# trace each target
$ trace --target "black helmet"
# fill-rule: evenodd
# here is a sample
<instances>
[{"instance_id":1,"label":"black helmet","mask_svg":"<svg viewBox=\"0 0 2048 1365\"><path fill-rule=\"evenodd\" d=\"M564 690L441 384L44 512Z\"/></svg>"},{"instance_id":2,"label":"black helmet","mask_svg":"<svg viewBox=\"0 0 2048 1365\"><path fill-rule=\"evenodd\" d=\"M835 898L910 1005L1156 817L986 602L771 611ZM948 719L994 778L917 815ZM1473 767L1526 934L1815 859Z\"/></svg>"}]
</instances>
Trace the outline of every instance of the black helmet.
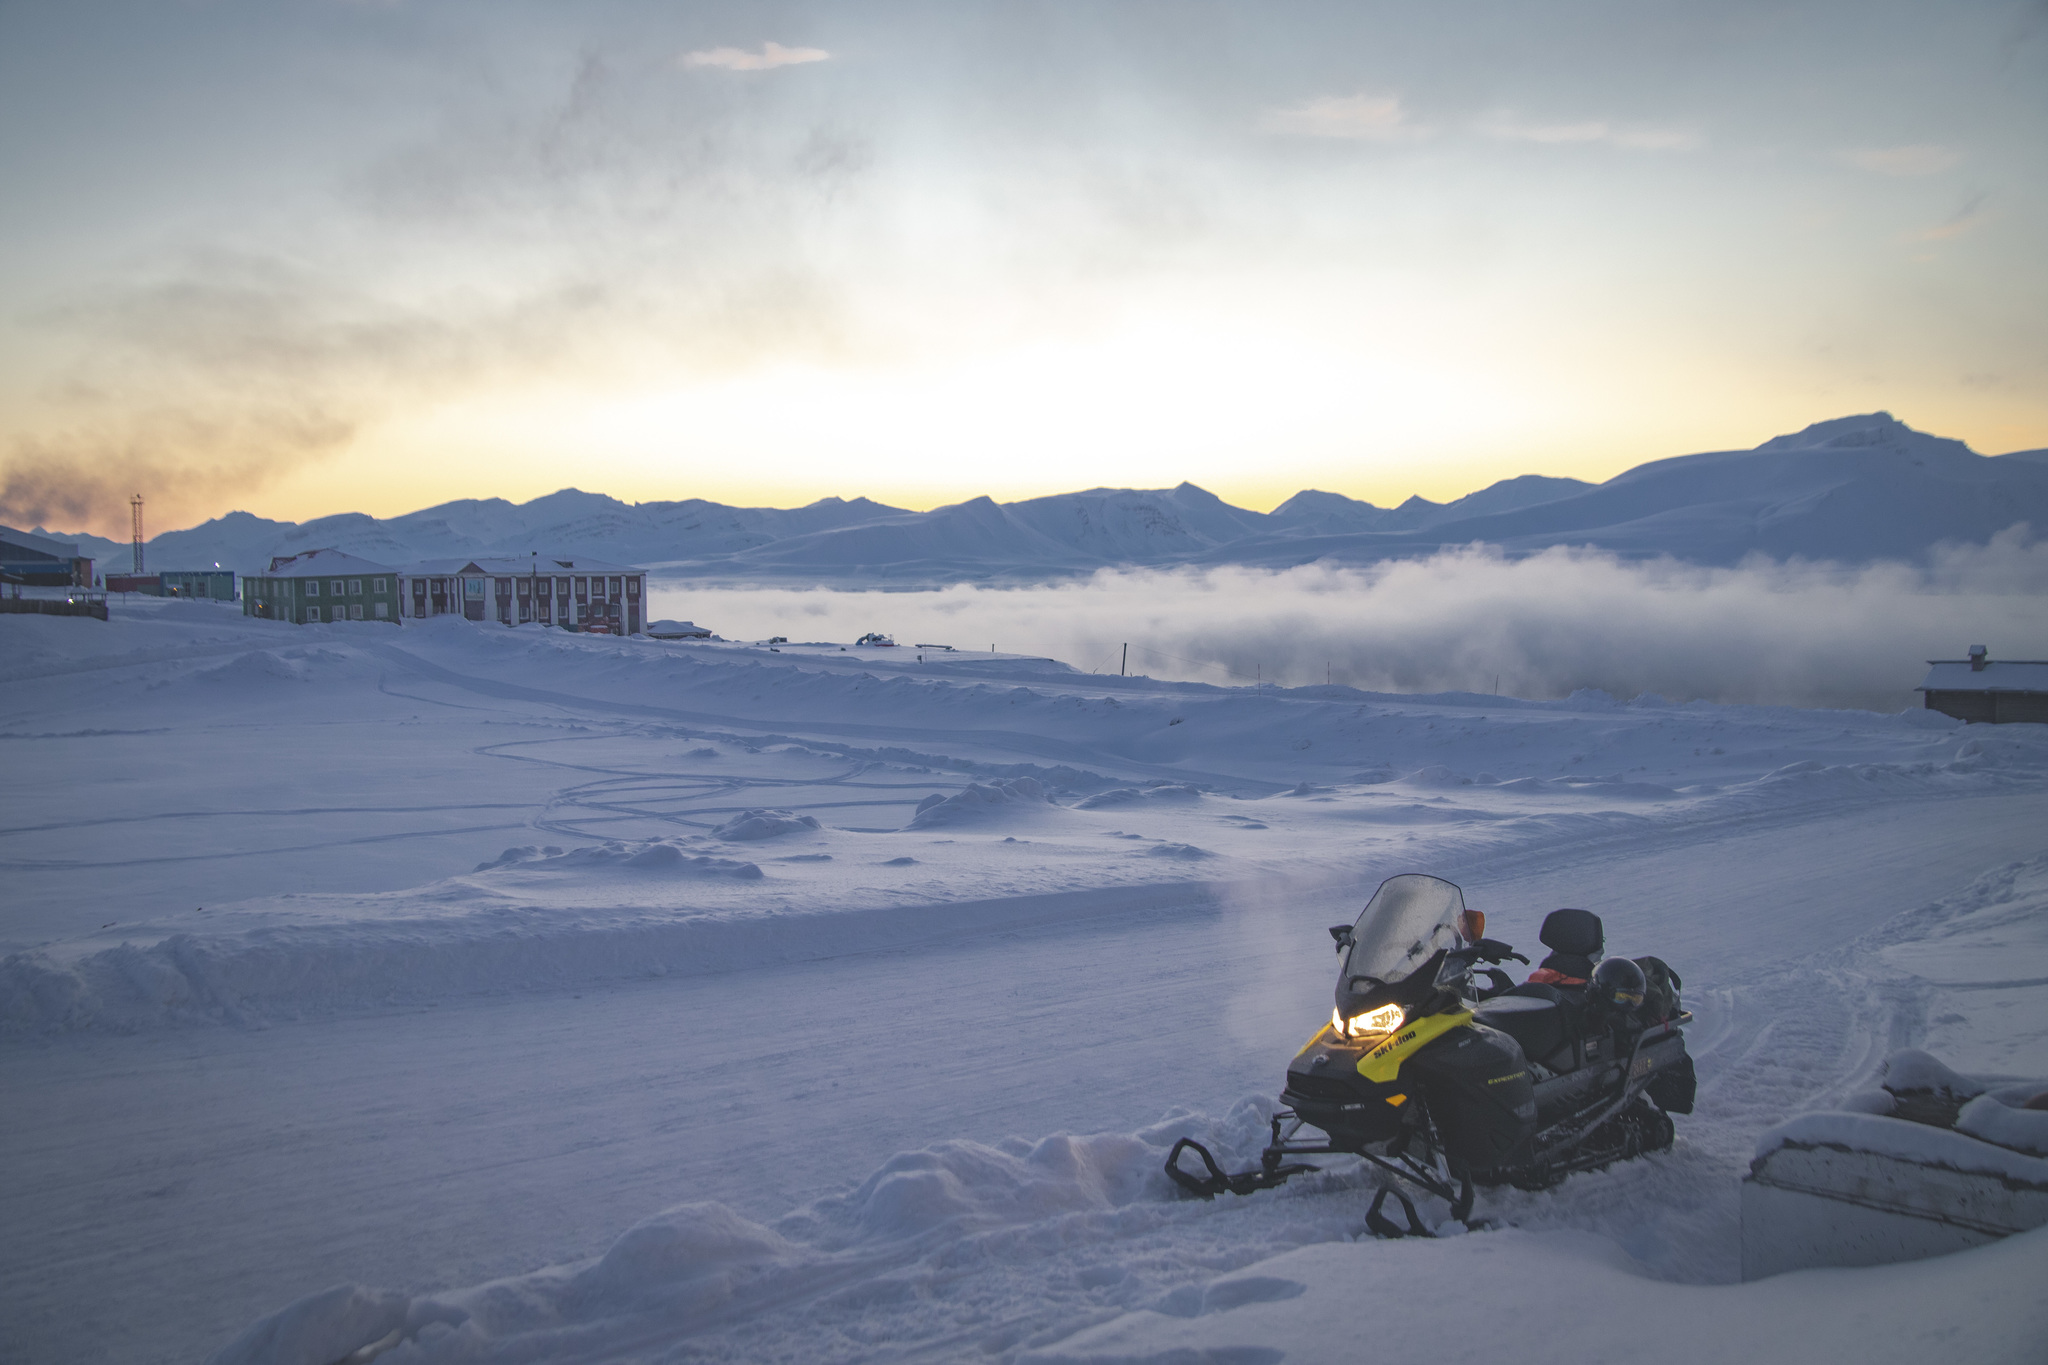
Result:
<instances>
[{"instance_id":1,"label":"black helmet","mask_svg":"<svg viewBox=\"0 0 2048 1365\"><path fill-rule=\"evenodd\" d=\"M1632 960L1620 957L1611 957L1601 962L1592 975L1588 988L1587 1003L1596 1009L1621 1014L1631 1014L1639 1009L1644 1000L1647 982L1642 968Z\"/></svg>"}]
</instances>

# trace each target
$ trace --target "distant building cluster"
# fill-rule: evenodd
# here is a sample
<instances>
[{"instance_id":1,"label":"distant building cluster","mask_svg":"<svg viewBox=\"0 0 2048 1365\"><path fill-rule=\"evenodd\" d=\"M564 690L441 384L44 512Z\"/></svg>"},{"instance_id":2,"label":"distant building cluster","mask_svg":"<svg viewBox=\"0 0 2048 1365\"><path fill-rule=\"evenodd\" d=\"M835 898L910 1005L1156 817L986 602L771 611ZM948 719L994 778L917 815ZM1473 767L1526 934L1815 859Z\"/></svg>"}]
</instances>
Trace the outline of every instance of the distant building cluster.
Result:
<instances>
[{"instance_id":1,"label":"distant building cluster","mask_svg":"<svg viewBox=\"0 0 2048 1365\"><path fill-rule=\"evenodd\" d=\"M305 624L361 620L392 622L441 616L506 625L540 624L587 632L631 635L643 632L646 574L639 568L590 559L542 557L432 560L408 566L380 565L330 548L272 558L266 573L244 579L243 600L245 615Z\"/></svg>"}]
</instances>

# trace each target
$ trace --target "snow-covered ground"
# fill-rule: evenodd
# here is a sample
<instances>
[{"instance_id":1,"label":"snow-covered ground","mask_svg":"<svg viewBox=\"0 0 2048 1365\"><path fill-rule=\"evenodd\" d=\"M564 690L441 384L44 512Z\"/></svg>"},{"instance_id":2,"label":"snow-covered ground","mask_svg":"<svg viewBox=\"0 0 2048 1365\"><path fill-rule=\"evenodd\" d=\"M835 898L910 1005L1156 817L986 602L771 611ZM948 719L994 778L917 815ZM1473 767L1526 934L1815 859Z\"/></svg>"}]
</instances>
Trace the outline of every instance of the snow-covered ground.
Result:
<instances>
[{"instance_id":1,"label":"snow-covered ground","mask_svg":"<svg viewBox=\"0 0 2048 1365\"><path fill-rule=\"evenodd\" d=\"M2048 733L2036 726L1966 729L1940 716L1744 707L1161 684L1011 656L600 640L535 629L271 625L206 603L150 602L95 620L0 618L0 751L12 759L0 848L0 1222L0 1360L197 1360L288 1303L230 1358L332 1360L397 1330L388 1360L1326 1360L1382 1330L1454 1360L1539 1344L1575 1359L1638 1358L1642 1337L1556 1336L1558 1281L1668 1319L1655 1350L1674 1359L1926 1356L1932 1335L1980 1360L2026 1359L2048 1325L2038 1297L2048 1246L2038 1233L1912 1271L1818 1272L1736 1287L1736 1186L1763 1127L1861 1088L1892 1047L1915 1044L1979 1074L2048 1073ZM1285 1061L1328 1008L1329 938L1383 876L1410 869L1453 876L1501 936L1530 947L1543 912L1570 903L1600 911L1615 950L1663 955L1685 975L1703 1096L1672 1153L1480 1207L1504 1229L1434 1244L1356 1242L1371 1187L1349 1168L1247 1200L1178 1202L1158 1167L1183 1131L1249 1157ZM1479 1284L1515 1319L1475 1331L1459 1322ZM1376 1323L1360 1317L1360 1284L1399 1283Z\"/></svg>"}]
</instances>

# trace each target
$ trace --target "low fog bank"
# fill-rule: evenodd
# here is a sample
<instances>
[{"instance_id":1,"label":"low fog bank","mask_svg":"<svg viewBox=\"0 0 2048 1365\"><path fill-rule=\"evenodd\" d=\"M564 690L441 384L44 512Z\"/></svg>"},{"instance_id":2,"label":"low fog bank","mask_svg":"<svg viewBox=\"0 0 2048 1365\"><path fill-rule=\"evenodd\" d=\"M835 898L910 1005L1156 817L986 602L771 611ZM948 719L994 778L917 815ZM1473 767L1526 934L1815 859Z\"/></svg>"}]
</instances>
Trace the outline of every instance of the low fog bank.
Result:
<instances>
[{"instance_id":1,"label":"low fog bank","mask_svg":"<svg viewBox=\"0 0 2048 1365\"><path fill-rule=\"evenodd\" d=\"M1928 657L1960 657L1971 643L1988 643L1994 658L2048 657L2048 545L2017 526L1986 545L1939 549L1927 565L1884 564L1862 567L1754 560L1732 569L1625 560L1590 550L1557 549L1513 561L1483 546L1361 568L1306 566L1287 570L1105 571L1085 580L1012 588L968 586L904 592L651 584L653 614L693 619L730 639L851 640L869 631L971 649L1048 655L1088 671L1117 672L1123 642L1130 642L1130 671L1164 679L1299 686L1329 682L1388 692L1476 691L1549 699L1594 687L1626 699L1647 692L1684 700L1897 710L1912 705Z\"/></svg>"}]
</instances>

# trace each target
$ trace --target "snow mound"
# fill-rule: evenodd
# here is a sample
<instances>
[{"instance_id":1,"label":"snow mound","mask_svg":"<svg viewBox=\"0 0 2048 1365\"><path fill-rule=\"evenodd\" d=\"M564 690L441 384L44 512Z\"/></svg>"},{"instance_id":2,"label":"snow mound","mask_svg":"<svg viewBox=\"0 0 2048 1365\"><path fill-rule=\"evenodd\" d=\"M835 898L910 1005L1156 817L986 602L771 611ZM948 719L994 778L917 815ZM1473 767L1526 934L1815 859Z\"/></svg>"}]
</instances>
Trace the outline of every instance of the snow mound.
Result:
<instances>
[{"instance_id":1,"label":"snow mound","mask_svg":"<svg viewBox=\"0 0 2048 1365\"><path fill-rule=\"evenodd\" d=\"M1977 1096L1962 1107L1956 1121L1956 1129L1988 1142L2039 1157L2048 1157L2048 1082L2036 1081L1991 1091Z\"/></svg>"},{"instance_id":2,"label":"snow mound","mask_svg":"<svg viewBox=\"0 0 2048 1365\"><path fill-rule=\"evenodd\" d=\"M1899 1049L1888 1055L1883 1067L1883 1088L1895 1095L1918 1093L1928 1093L1965 1101L1981 1094L1987 1089L1984 1084L1953 1070L1927 1052L1916 1049Z\"/></svg>"},{"instance_id":3,"label":"snow mound","mask_svg":"<svg viewBox=\"0 0 2048 1365\"><path fill-rule=\"evenodd\" d=\"M208 1365L330 1365L354 1358L355 1352L382 1343L394 1344L406 1329L410 1302L406 1295L342 1284L300 1300L255 1323L239 1337L209 1358Z\"/></svg>"},{"instance_id":4,"label":"snow mound","mask_svg":"<svg viewBox=\"0 0 2048 1365\"><path fill-rule=\"evenodd\" d=\"M712 833L720 838L733 841L758 841L795 833L820 830L817 818L777 809L759 809L745 811L715 828Z\"/></svg>"},{"instance_id":5,"label":"snow mound","mask_svg":"<svg viewBox=\"0 0 2048 1365\"><path fill-rule=\"evenodd\" d=\"M1037 1221L1063 1213L1116 1207L1162 1191L1161 1152L1134 1134L1100 1134L1088 1136L1053 1135L1032 1144L1014 1142L998 1147L958 1139L894 1156L849 1195L830 1196L783 1221L784 1229L834 1249L867 1243L921 1238L942 1230L960 1232Z\"/></svg>"},{"instance_id":6,"label":"snow mound","mask_svg":"<svg viewBox=\"0 0 2048 1365\"><path fill-rule=\"evenodd\" d=\"M507 848L496 858L478 864L473 871L479 873L549 857L561 856L564 851L558 846L551 845L545 846L524 845Z\"/></svg>"},{"instance_id":7,"label":"snow mound","mask_svg":"<svg viewBox=\"0 0 2048 1365\"><path fill-rule=\"evenodd\" d=\"M233 685L240 684L257 687L266 687L278 681L310 682L307 669L302 665L265 649L243 654L220 666L204 671L197 676L208 682Z\"/></svg>"},{"instance_id":8,"label":"snow mound","mask_svg":"<svg viewBox=\"0 0 2048 1365\"><path fill-rule=\"evenodd\" d=\"M1168 842L1155 845L1145 850L1145 856L1159 858L1186 860L1202 860L1217 856L1209 851L1187 843Z\"/></svg>"},{"instance_id":9,"label":"snow mound","mask_svg":"<svg viewBox=\"0 0 2048 1365\"><path fill-rule=\"evenodd\" d=\"M1051 795L1043 783L1032 777L998 778L986 784L972 783L952 795L926 798L919 806L913 818L905 828L915 830L985 822L1005 816L1044 808L1051 803Z\"/></svg>"},{"instance_id":10,"label":"snow mound","mask_svg":"<svg viewBox=\"0 0 2048 1365\"><path fill-rule=\"evenodd\" d=\"M684 1204L642 1221L619 1237L598 1261L573 1276L566 1294L586 1305L607 1302L627 1304L649 1300L675 1305L679 1290L685 1291L698 1312L732 1296L735 1269L791 1259L800 1249L771 1229L742 1217L721 1203Z\"/></svg>"},{"instance_id":11,"label":"snow mound","mask_svg":"<svg viewBox=\"0 0 2048 1365\"><path fill-rule=\"evenodd\" d=\"M477 865L475 874L514 868L522 872L569 873L612 868L634 871L756 880L764 875L755 863L690 853L666 839L642 842L610 841L600 845L582 846L566 852L555 846L536 847L529 845L506 849L499 858Z\"/></svg>"},{"instance_id":12,"label":"snow mound","mask_svg":"<svg viewBox=\"0 0 2048 1365\"><path fill-rule=\"evenodd\" d=\"M1163 783L1149 788L1116 788L1091 795L1074 804L1076 809L1101 809L1149 802L1161 804L1185 805L1199 802L1203 795L1201 789L1191 785Z\"/></svg>"},{"instance_id":13,"label":"snow mound","mask_svg":"<svg viewBox=\"0 0 2048 1365\"><path fill-rule=\"evenodd\" d=\"M774 1315L791 1304L829 1294L840 1303L865 1297L888 1301L900 1291L893 1272L926 1258L944 1263L971 1237L1075 1216L1100 1215L1167 1196L1160 1145L1134 1134L1057 1135L1030 1142L1013 1138L998 1146L956 1140L892 1157L856 1189L815 1201L769 1226L748 1219L719 1203L698 1203L672 1208L632 1226L599 1259L444 1294L411 1296L346 1285L301 1299L255 1324L208 1365L326 1365L396 1346L394 1360L593 1359L635 1355L650 1342L684 1339L703 1329L709 1314ZM1254 1285L1218 1291L1218 1301L1256 1302L1265 1290Z\"/></svg>"}]
</instances>

